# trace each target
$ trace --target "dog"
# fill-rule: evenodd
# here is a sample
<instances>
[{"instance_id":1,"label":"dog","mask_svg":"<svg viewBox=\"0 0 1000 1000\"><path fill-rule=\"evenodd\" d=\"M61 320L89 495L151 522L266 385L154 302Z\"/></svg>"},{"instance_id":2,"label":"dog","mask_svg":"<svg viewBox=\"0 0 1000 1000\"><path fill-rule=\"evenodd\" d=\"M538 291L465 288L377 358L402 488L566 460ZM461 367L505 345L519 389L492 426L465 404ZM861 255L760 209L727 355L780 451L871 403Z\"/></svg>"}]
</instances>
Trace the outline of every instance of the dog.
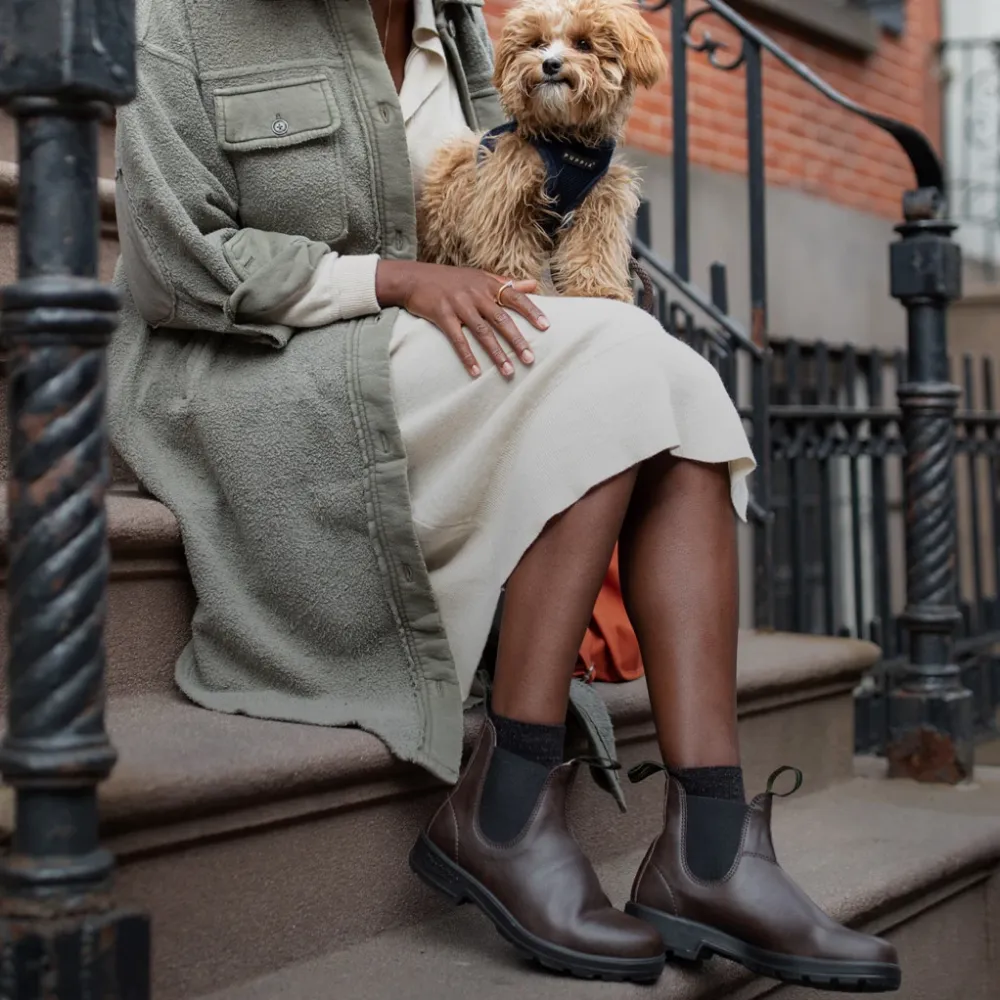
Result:
<instances>
[{"instance_id":1,"label":"dog","mask_svg":"<svg viewBox=\"0 0 1000 1000\"><path fill-rule=\"evenodd\" d=\"M614 155L639 87L652 88L666 72L666 55L633 0L523 0L507 14L497 48L494 82L510 122L481 136L471 133L445 144L432 160L424 181L417 213L421 260L477 268L511 279L535 279L545 293L633 301L630 230L639 205L637 174Z\"/></svg>"}]
</instances>

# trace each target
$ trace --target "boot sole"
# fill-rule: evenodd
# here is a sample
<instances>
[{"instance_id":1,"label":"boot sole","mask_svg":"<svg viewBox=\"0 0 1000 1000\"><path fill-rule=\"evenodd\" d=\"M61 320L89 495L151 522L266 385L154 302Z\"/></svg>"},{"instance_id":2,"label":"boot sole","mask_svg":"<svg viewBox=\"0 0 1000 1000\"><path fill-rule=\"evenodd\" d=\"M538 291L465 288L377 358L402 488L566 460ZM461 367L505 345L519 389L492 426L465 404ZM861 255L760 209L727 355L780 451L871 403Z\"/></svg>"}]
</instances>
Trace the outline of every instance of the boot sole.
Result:
<instances>
[{"instance_id":1,"label":"boot sole","mask_svg":"<svg viewBox=\"0 0 1000 1000\"><path fill-rule=\"evenodd\" d=\"M567 973L577 978L624 982L651 983L658 979L665 965L665 955L641 959L623 959L582 953L545 941L524 928L492 893L438 849L425 835L421 834L409 855L409 868L427 884L447 897L457 905L470 901L489 918L499 933L523 956L552 971Z\"/></svg>"},{"instance_id":2,"label":"boot sole","mask_svg":"<svg viewBox=\"0 0 1000 1000\"><path fill-rule=\"evenodd\" d=\"M901 983L901 970L896 964L815 959L773 952L758 948L712 927L668 915L660 911L630 902L625 905L625 912L648 922L658 929L663 939L667 958L675 958L687 962L699 962L714 954L738 963L756 974L786 982L805 985L819 990L843 992L889 992L897 990Z\"/></svg>"}]
</instances>

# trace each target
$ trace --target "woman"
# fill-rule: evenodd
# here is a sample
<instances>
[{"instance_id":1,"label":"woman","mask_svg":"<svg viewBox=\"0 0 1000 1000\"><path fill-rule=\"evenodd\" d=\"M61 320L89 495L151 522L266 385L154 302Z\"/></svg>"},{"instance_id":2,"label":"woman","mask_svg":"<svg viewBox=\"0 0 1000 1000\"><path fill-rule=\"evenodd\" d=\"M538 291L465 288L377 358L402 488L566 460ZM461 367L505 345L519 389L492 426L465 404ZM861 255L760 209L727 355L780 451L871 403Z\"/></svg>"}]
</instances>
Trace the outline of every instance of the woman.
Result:
<instances>
[{"instance_id":1,"label":"woman","mask_svg":"<svg viewBox=\"0 0 1000 1000\"><path fill-rule=\"evenodd\" d=\"M118 201L125 308L110 356L113 437L142 482L178 515L198 601L190 641L176 668L180 689L209 709L327 725L359 725L381 737L396 754L454 782L461 758L462 711L502 584L508 585L490 716L473 759L412 855L412 866L442 891L477 902L509 938L544 963L591 977L655 979L667 950L692 955L711 948L775 975L886 988L899 974L892 946L838 927L810 903L773 862L766 802L745 805L736 734L737 566L733 510L744 516L752 457L736 413L712 367L631 307L603 301L531 299L532 283L507 286L503 276L415 263L414 189L435 147L460 129L489 129L503 119L491 83L491 45L475 0L139 0L139 97L119 115ZM623 586L642 649L668 782L666 826L636 880L631 917L612 909L566 826L562 804L575 764L561 764L568 689L576 652L614 545L620 539Z\"/></svg>"}]
</instances>

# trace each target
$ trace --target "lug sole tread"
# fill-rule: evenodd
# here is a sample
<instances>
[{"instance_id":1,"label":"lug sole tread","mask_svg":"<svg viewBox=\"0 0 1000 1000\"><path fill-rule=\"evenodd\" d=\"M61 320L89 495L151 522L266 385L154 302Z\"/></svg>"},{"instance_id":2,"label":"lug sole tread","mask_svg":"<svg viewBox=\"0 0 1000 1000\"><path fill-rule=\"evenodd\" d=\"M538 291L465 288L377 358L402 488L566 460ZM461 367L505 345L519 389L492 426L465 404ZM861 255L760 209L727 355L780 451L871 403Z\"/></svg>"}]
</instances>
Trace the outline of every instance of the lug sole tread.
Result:
<instances>
[{"instance_id":1,"label":"lug sole tread","mask_svg":"<svg viewBox=\"0 0 1000 1000\"><path fill-rule=\"evenodd\" d=\"M783 965L766 959L769 953L707 926L678 918L629 902L625 908L626 912L653 924L660 932L664 940L665 954L668 960L696 966L715 955L741 965L755 974L783 982L833 992L889 992L897 990L902 982L899 967L888 965L863 972L835 968L837 962L775 954L772 958L782 960ZM794 963L814 966L808 970L794 968ZM826 964L828 969L815 968Z\"/></svg>"}]
</instances>

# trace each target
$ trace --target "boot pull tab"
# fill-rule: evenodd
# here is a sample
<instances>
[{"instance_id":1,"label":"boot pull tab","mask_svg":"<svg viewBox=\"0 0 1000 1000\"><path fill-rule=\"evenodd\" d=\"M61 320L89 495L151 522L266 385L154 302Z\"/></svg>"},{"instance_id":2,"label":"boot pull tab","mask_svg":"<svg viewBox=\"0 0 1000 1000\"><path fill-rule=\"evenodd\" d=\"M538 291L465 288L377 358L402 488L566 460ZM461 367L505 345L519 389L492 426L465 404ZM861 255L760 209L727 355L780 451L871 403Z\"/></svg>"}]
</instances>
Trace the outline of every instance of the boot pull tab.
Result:
<instances>
[{"instance_id":1,"label":"boot pull tab","mask_svg":"<svg viewBox=\"0 0 1000 1000\"><path fill-rule=\"evenodd\" d=\"M768 779L766 789L766 794L781 797L789 797L799 790L803 783L803 774L801 770L792 766L784 765L774 771ZM778 792L774 791L774 785L779 777L788 772L795 774L795 784L789 791L783 792Z\"/></svg>"},{"instance_id":2,"label":"boot pull tab","mask_svg":"<svg viewBox=\"0 0 1000 1000\"><path fill-rule=\"evenodd\" d=\"M634 784L640 783L655 774L668 771L667 767L661 763L647 761L638 764L629 769L627 773L630 782Z\"/></svg>"}]
</instances>

